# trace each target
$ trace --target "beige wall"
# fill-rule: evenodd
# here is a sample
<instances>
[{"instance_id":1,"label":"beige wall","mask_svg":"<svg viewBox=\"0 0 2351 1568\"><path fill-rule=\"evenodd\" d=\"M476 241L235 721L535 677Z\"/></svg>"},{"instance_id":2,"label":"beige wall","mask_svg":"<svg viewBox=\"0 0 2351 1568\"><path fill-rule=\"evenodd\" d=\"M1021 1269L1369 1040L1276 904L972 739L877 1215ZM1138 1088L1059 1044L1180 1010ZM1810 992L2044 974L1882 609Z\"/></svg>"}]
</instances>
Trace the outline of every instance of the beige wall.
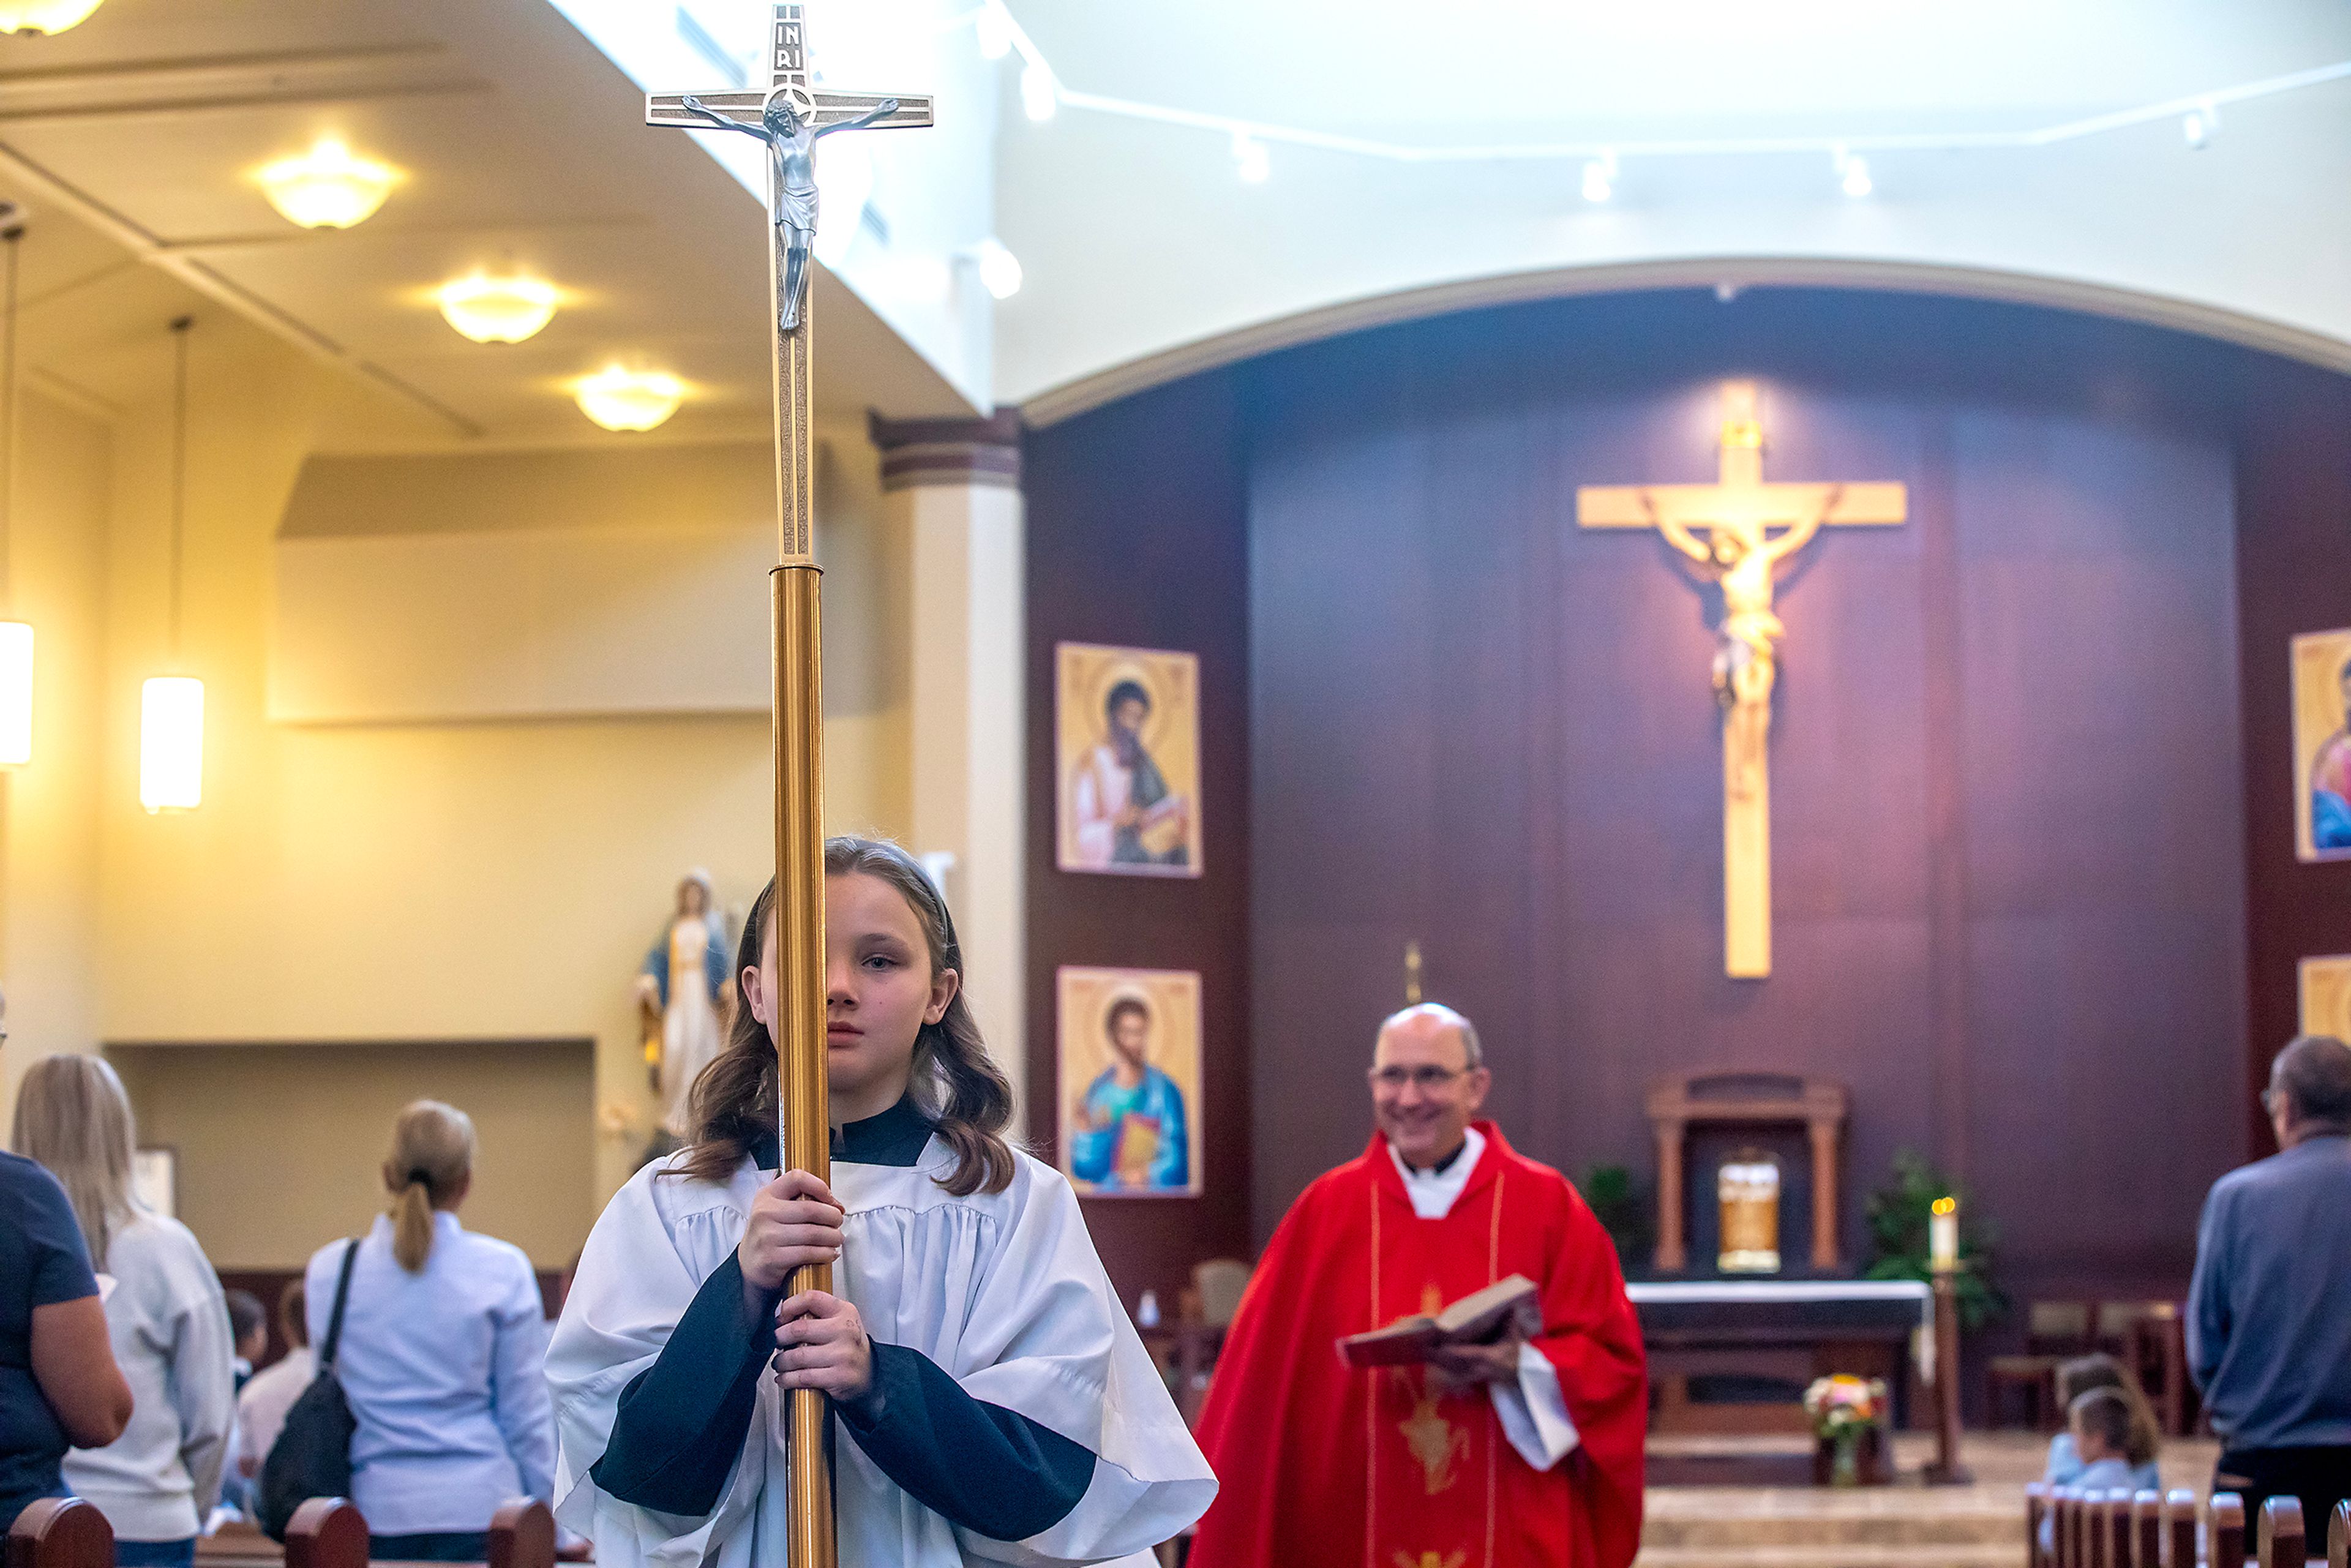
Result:
<instances>
[{"instance_id":1,"label":"beige wall","mask_svg":"<svg viewBox=\"0 0 2351 1568\"><path fill-rule=\"evenodd\" d=\"M417 1097L444 1099L474 1119L479 1142L474 1185L459 1216L467 1228L515 1243L542 1270L568 1268L599 1207L590 1144L579 1131L594 1113L594 1047L580 1042L371 1046L152 1047L109 1050L132 1099L141 1145L177 1151L178 1217L192 1228L217 1269L298 1269L319 1245L362 1229L385 1203L381 1171L395 1113Z\"/></svg>"},{"instance_id":2,"label":"beige wall","mask_svg":"<svg viewBox=\"0 0 2351 1568\"><path fill-rule=\"evenodd\" d=\"M275 345L226 330L210 346L200 324L194 355L183 672L207 682L204 802L193 814L148 817L136 803L138 685L164 668L168 409L158 402L127 412L109 435L92 427L26 446L26 480L57 488L80 557L47 565L20 541L19 582L78 598L42 636L47 710L36 774L15 780L6 909L12 1015L9 1080L39 1051L159 1042L282 1042L321 1053L271 1089L272 1053L244 1054L210 1105L272 1104L339 1148L349 1143L380 1158L383 1096L355 1077L348 1102L335 1089L351 1041L592 1040L595 1115L552 1079L540 1101L518 1100L502 1125L522 1148L577 1145L593 1176L586 1201L553 1197L534 1255L567 1261L602 1197L625 1177L648 1133L648 1093L629 985L686 867L708 866L724 902L740 910L764 881L769 853L768 725L752 716L320 727L272 725L265 716L272 541L308 446L323 370ZM873 458L860 432L827 432L827 813L834 827L904 833L910 818L903 638L904 546L883 535ZM327 1218L308 1196L262 1188L247 1200L256 1231L222 1231L256 1267L308 1251ZM158 1108L187 1140L181 1179L190 1194L214 1189L208 1150L239 1147L234 1119L201 1128ZM649 481L638 504L650 519L664 515L662 486ZM398 494L375 498L383 515L399 515Z\"/></svg>"},{"instance_id":3,"label":"beige wall","mask_svg":"<svg viewBox=\"0 0 2351 1568\"><path fill-rule=\"evenodd\" d=\"M0 776L0 985L7 992L9 1042L0 1053L0 1127L13 1110L15 1085L29 1060L56 1051L89 1051L99 1038L98 993L99 830L98 781L101 772L105 545L110 468L109 434L104 426L30 393L21 401L16 502L11 530L9 613L34 625L36 639L35 748L32 767Z\"/></svg>"}]
</instances>

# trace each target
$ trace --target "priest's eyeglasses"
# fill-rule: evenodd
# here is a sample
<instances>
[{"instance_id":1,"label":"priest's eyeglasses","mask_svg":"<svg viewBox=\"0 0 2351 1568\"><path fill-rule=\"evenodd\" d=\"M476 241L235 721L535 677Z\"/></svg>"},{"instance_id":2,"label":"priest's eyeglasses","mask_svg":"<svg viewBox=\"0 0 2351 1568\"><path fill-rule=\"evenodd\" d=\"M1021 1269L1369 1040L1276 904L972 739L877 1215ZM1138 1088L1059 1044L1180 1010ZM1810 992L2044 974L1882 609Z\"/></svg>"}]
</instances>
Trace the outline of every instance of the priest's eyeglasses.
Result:
<instances>
[{"instance_id":1,"label":"priest's eyeglasses","mask_svg":"<svg viewBox=\"0 0 2351 1568\"><path fill-rule=\"evenodd\" d=\"M1392 1066L1372 1070L1368 1075L1373 1084L1383 1089L1400 1092L1408 1084L1426 1092L1432 1092L1444 1088L1466 1074L1468 1069L1450 1069L1431 1065L1424 1065L1416 1068Z\"/></svg>"}]
</instances>

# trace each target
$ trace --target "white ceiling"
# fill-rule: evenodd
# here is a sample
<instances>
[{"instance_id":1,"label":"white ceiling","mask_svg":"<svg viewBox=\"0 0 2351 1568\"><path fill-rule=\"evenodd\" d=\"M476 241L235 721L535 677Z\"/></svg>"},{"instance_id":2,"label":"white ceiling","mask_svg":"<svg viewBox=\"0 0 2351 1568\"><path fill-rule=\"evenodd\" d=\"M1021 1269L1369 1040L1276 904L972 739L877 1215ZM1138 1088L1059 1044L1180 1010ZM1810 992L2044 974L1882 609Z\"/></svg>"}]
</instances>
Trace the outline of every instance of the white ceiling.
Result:
<instances>
[{"instance_id":1,"label":"white ceiling","mask_svg":"<svg viewBox=\"0 0 2351 1568\"><path fill-rule=\"evenodd\" d=\"M1609 204L1581 200L1575 160L1410 163L1275 143L1268 183L1239 183L1227 133L1069 109L1041 126L1018 113L1017 59L982 70L961 0L818 0L927 19L864 29L852 76L936 85L942 126L994 167L992 223L1024 264L1028 286L987 319L893 303L872 276L819 277L820 402L826 415L960 413L977 387L1048 418L1162 375L1347 325L1500 298L1659 283L1844 281L2017 295L2166 320L2351 366L2351 80L2230 106L2210 148L2190 152L2172 120L2036 149L1872 153L1873 196L1846 199L1820 153L1625 159ZM564 383L618 357L674 370L696 389L665 438L747 437L766 428L765 286L758 203L695 139L640 128L637 87L556 9L601 8L653 37L677 0L106 0L91 21L56 39L0 39L0 194L28 201L26 358L36 381L102 410L160 392L166 319L196 301L344 367L320 439L328 450L608 440L572 409ZM1006 0L1067 89L1176 110L1418 146L2019 131L2351 59L2351 6L2341 0L1986 0L1963 7L1917 0ZM332 130L412 172L378 217L347 234L298 232L266 208L250 172ZM570 291L553 325L520 347L471 345L442 323L426 292L441 280L511 257ZM885 162L888 227L945 256L992 220L966 171L946 183ZM700 19L756 18L766 0L690 0Z\"/></svg>"},{"instance_id":2,"label":"white ceiling","mask_svg":"<svg viewBox=\"0 0 2351 1568\"><path fill-rule=\"evenodd\" d=\"M2189 150L2177 117L2042 148L1871 153L1874 195L1843 196L1825 152L1625 159L1611 202L1583 201L1578 159L1411 163L1273 142L1270 181L1242 184L1227 133L1068 108L1041 126L1008 114L998 138L998 223L1028 267L1029 287L998 313L997 395L1050 418L1174 371L1358 322L1506 298L1654 283L1855 281L2046 298L2211 330L2351 367L2351 80L2228 106L2207 150ZM1669 139L1844 138L2035 129L2351 59L2351 6L2335 0L1988 0L1963 6L1917 0L1451 0L1443 6L1381 0L1008 0L1066 90L1210 116L1431 149L1535 141L1615 143Z\"/></svg>"},{"instance_id":3,"label":"white ceiling","mask_svg":"<svg viewBox=\"0 0 2351 1568\"><path fill-rule=\"evenodd\" d=\"M677 372L695 393L663 434L686 440L765 430L768 392L762 214L757 201L688 138L643 128L639 90L542 0L108 0L89 22L55 38L0 38L0 194L26 203L25 359L35 382L99 409L159 392L167 319L192 305L230 311L346 368L350 398L321 430L327 449L607 440L570 403L566 383L616 359ZM851 293L824 277L815 301L827 333L819 401L826 414L966 413L968 403ZM251 173L330 131L410 173L376 216L350 231L301 231L268 207ZM511 260L549 277L568 296L551 326L522 345L478 345L441 320L430 289L448 278Z\"/></svg>"}]
</instances>

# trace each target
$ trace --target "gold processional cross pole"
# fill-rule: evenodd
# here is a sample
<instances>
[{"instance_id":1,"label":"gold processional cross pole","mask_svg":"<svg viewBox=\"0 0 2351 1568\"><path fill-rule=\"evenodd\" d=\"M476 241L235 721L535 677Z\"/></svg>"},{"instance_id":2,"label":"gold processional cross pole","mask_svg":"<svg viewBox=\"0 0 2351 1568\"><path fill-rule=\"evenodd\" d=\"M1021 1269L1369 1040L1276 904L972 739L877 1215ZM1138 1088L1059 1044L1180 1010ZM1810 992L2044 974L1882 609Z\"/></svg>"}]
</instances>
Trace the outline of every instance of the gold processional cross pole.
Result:
<instances>
[{"instance_id":1,"label":"gold processional cross pole","mask_svg":"<svg viewBox=\"0 0 2351 1568\"><path fill-rule=\"evenodd\" d=\"M1725 383L1719 484L1583 487L1578 492L1578 524L1593 528L1654 528L1721 585L1725 611L1713 672L1716 695L1723 716L1725 970L1731 978L1763 978L1771 971L1768 739L1778 643L1786 631L1773 611L1774 571L1780 562L1802 550L1823 526L1896 525L1907 521L1907 488L1899 483L1765 484L1761 477L1762 436L1754 382Z\"/></svg>"},{"instance_id":2,"label":"gold processional cross pole","mask_svg":"<svg viewBox=\"0 0 2351 1568\"><path fill-rule=\"evenodd\" d=\"M770 322L781 561L772 573L777 971L782 1164L829 1180L829 1114L825 1060L825 952L819 569L813 549L812 355L808 294L818 213L812 148L820 137L849 129L927 127L933 122L931 99L818 89L809 70L801 3L776 5L771 37L770 84L765 91L653 95L646 99L648 125L739 131L762 139L769 149L770 272L777 308ZM789 1568L833 1568L836 1553L831 1469L826 1456L824 1396L815 1390L789 1394ZM789 1291L831 1290L831 1269L818 1264L795 1270Z\"/></svg>"}]
</instances>

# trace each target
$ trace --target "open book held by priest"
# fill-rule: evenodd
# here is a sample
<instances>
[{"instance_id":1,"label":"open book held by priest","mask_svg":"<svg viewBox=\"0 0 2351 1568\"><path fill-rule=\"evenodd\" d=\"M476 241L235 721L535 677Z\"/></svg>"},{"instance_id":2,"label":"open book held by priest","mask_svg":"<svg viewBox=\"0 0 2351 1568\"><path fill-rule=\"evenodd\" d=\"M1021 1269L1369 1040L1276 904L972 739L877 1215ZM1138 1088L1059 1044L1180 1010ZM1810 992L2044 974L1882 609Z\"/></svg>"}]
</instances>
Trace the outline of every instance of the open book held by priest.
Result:
<instances>
[{"instance_id":1,"label":"open book held by priest","mask_svg":"<svg viewBox=\"0 0 2351 1568\"><path fill-rule=\"evenodd\" d=\"M1335 1342L1340 1359L1351 1368L1416 1364L1430 1361L1437 1351L1450 1347L1494 1344L1511 1333L1525 1341L1541 1335L1542 1324L1539 1288L1524 1275L1514 1274L1458 1300L1434 1314L1412 1314L1384 1328L1345 1336Z\"/></svg>"}]
</instances>

